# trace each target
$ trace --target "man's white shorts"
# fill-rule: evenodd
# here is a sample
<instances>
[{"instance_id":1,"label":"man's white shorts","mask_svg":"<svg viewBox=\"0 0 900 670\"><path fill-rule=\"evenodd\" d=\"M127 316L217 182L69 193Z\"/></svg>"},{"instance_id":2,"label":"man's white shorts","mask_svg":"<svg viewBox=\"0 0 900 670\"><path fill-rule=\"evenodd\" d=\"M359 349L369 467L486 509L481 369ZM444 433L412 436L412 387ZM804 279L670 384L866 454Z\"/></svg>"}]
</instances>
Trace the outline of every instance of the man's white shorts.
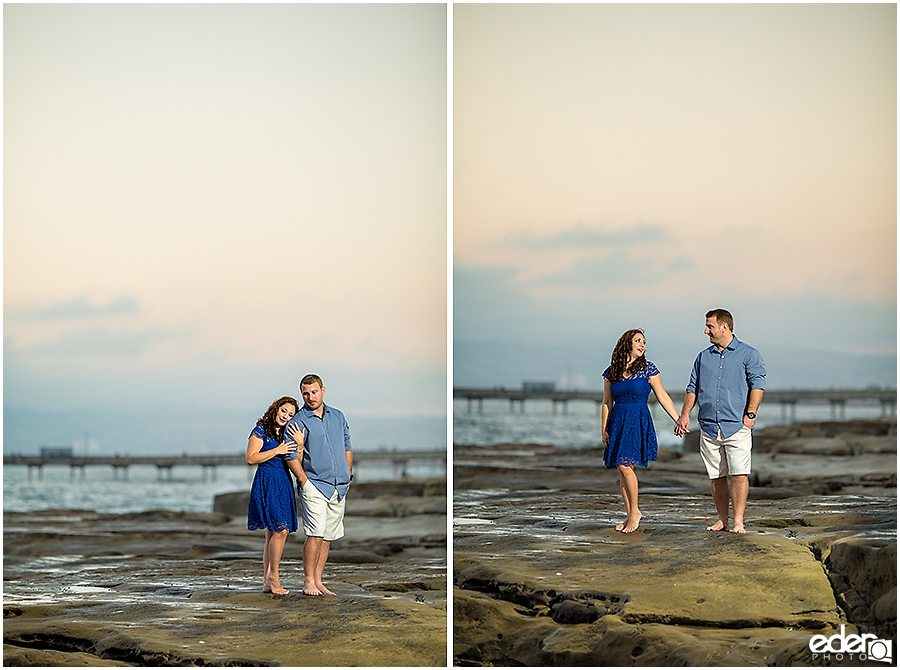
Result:
<instances>
[{"instance_id":1,"label":"man's white shorts","mask_svg":"<svg viewBox=\"0 0 900 670\"><path fill-rule=\"evenodd\" d=\"M302 520L304 531L307 537L321 537L328 541L339 539L344 535L343 521L346 497L338 501L338 491L334 492L330 500L321 493L309 479L302 487L302 498L301 502Z\"/></svg>"},{"instance_id":2,"label":"man's white shorts","mask_svg":"<svg viewBox=\"0 0 900 670\"><path fill-rule=\"evenodd\" d=\"M731 475L749 475L751 471L751 461L752 431L744 425L739 431L726 439L718 428L717 439L711 438L700 430L700 452L706 467L710 480Z\"/></svg>"}]
</instances>

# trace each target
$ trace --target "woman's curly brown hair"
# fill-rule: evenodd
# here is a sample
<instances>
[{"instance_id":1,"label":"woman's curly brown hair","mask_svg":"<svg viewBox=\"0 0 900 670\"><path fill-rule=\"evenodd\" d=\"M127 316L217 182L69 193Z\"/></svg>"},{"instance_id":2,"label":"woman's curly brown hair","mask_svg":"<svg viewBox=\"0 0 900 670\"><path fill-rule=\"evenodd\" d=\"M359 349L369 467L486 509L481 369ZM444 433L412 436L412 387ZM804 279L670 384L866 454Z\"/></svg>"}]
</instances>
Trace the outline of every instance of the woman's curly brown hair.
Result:
<instances>
[{"instance_id":1,"label":"woman's curly brown hair","mask_svg":"<svg viewBox=\"0 0 900 670\"><path fill-rule=\"evenodd\" d=\"M291 397L286 396L279 399L272 403L265 413L264 416L257 421L257 426L262 426L266 435L280 442L283 438L283 427L278 426L275 419L277 413L284 404L293 404L295 413L299 411L299 405L297 400Z\"/></svg>"},{"instance_id":2,"label":"woman's curly brown hair","mask_svg":"<svg viewBox=\"0 0 900 670\"><path fill-rule=\"evenodd\" d=\"M610 383L614 383L622 380L626 374L631 376L645 369L647 366L646 357L643 355L636 359L628 366L628 362L632 349L632 340L638 334L644 335L644 331L640 329L632 329L627 331L620 337L615 346L612 353L608 376Z\"/></svg>"}]
</instances>

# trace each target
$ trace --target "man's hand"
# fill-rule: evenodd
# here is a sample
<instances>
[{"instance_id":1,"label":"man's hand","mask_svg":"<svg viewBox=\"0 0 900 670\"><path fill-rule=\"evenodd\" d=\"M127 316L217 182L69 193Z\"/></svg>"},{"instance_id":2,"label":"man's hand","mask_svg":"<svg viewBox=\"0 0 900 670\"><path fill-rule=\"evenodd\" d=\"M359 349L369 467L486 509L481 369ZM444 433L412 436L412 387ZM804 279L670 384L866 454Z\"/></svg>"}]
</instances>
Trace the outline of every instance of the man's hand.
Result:
<instances>
[{"instance_id":1,"label":"man's hand","mask_svg":"<svg viewBox=\"0 0 900 670\"><path fill-rule=\"evenodd\" d=\"M748 416L744 415L743 418L743 425L748 428L752 430L755 424L756 420L757 419L750 419Z\"/></svg>"}]
</instances>

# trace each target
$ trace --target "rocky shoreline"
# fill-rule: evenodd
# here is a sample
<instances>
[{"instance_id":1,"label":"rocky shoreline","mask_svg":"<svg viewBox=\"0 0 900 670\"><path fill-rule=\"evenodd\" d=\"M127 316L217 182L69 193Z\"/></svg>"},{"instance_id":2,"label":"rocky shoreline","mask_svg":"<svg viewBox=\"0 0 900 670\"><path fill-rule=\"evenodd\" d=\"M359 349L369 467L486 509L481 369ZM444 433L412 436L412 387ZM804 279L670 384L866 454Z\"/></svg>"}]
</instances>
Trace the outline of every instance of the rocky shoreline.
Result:
<instances>
[{"instance_id":1,"label":"rocky shoreline","mask_svg":"<svg viewBox=\"0 0 900 670\"><path fill-rule=\"evenodd\" d=\"M638 666L881 665L845 655L843 659L814 657L808 646L813 634L868 633L896 644L896 423L892 420L805 424L761 431L755 436L754 471L747 513L747 535L706 532L715 515L705 470L690 440L681 452L661 452L659 460L639 472L643 517L639 531L626 536L612 527L624 517L616 472L603 467L601 450L567 450L539 445L454 446L454 593L453 652L455 665L499 665Z\"/></svg>"},{"instance_id":2,"label":"rocky shoreline","mask_svg":"<svg viewBox=\"0 0 900 670\"><path fill-rule=\"evenodd\" d=\"M356 485L347 500L346 537L333 543L325 578L338 597L309 597L302 595L302 530L288 538L281 566L282 584L292 592L282 597L261 593L263 532L246 531L246 491L218 498L215 512L203 514L165 511L112 515L73 510L4 514L4 666L445 666L447 662L447 512L446 479Z\"/></svg>"}]
</instances>

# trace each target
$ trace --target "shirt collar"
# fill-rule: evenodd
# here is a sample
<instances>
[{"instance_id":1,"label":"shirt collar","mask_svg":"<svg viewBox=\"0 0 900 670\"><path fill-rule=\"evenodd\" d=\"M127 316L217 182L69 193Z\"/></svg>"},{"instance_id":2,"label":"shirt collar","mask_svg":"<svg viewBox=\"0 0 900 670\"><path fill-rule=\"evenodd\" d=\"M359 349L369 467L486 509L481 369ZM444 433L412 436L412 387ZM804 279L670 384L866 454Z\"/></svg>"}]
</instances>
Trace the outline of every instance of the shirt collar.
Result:
<instances>
[{"instance_id":1,"label":"shirt collar","mask_svg":"<svg viewBox=\"0 0 900 670\"><path fill-rule=\"evenodd\" d=\"M301 408L298 414L302 414L304 418L310 418L314 417L319 418L318 415L304 404ZM323 419L324 415L330 412L330 408L326 405L324 405Z\"/></svg>"},{"instance_id":2,"label":"shirt collar","mask_svg":"<svg viewBox=\"0 0 900 670\"><path fill-rule=\"evenodd\" d=\"M732 341L727 345L725 349L734 351L741 342L734 335ZM718 346L712 343L708 350L709 352L718 354L719 350Z\"/></svg>"}]
</instances>

